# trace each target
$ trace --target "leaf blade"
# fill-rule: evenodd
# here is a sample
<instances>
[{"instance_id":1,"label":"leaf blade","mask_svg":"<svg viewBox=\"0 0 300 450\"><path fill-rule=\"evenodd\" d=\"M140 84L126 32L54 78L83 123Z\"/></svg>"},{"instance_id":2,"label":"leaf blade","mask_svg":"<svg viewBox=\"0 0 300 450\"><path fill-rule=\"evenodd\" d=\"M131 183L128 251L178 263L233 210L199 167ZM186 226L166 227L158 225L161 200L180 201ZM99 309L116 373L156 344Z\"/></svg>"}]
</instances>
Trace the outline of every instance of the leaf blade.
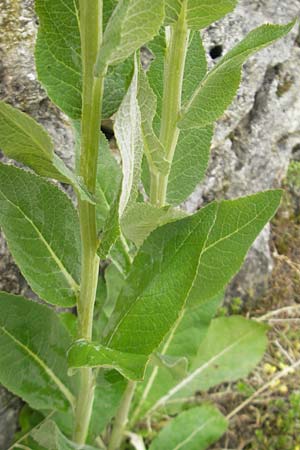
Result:
<instances>
[{"instance_id":1,"label":"leaf blade","mask_svg":"<svg viewBox=\"0 0 300 450\"><path fill-rule=\"evenodd\" d=\"M51 303L63 306L72 306L76 303L76 299L79 287L80 271L80 238L78 217L71 202L65 194L56 187L48 183L37 176L23 170L0 164L0 200L1 204L0 223L6 237L10 249L15 260L34 291L42 298Z\"/></svg>"},{"instance_id":2,"label":"leaf blade","mask_svg":"<svg viewBox=\"0 0 300 450\"><path fill-rule=\"evenodd\" d=\"M22 297L0 292L0 345L2 349L1 354L0 377L1 383L14 393L20 396L34 408L39 409L66 409L68 403L74 406L74 399L72 391L72 383L67 374L66 358L64 354L71 342L70 337L54 312L47 307L33 302ZM30 371L23 370L26 367L30 367ZM26 328L24 324L24 317L26 317Z\"/></svg>"},{"instance_id":3,"label":"leaf blade","mask_svg":"<svg viewBox=\"0 0 300 450\"><path fill-rule=\"evenodd\" d=\"M210 405L203 405L181 413L174 419L170 421L167 425L158 435L151 444L149 450L204 450L219 439L225 432L227 428L227 421L221 413L214 407Z\"/></svg>"},{"instance_id":4,"label":"leaf blade","mask_svg":"<svg viewBox=\"0 0 300 450\"><path fill-rule=\"evenodd\" d=\"M203 127L217 120L231 103L240 84L242 66L246 59L254 53L286 35L293 27L295 23L294 21L286 25L263 25L249 33L244 40L228 53L207 75L202 81L189 102L183 109L178 125L179 128L186 129L196 127Z\"/></svg>"}]
</instances>

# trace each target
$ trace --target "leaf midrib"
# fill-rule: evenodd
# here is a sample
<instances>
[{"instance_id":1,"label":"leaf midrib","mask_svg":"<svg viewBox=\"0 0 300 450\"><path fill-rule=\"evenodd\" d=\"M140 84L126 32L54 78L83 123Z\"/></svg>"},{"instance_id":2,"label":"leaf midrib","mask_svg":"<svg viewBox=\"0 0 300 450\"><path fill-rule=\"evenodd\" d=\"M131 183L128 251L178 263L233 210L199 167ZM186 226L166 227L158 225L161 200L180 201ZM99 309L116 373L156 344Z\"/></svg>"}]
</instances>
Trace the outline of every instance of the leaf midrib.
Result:
<instances>
[{"instance_id":1,"label":"leaf midrib","mask_svg":"<svg viewBox=\"0 0 300 450\"><path fill-rule=\"evenodd\" d=\"M41 240L57 265L64 276L67 282L76 296L80 290L79 286L72 276L65 267L61 260L59 258L48 243L38 228L22 209L19 205L17 205L13 202L0 190L2 196L6 199L6 201L19 211L30 224L37 234L39 239Z\"/></svg>"},{"instance_id":2,"label":"leaf midrib","mask_svg":"<svg viewBox=\"0 0 300 450\"><path fill-rule=\"evenodd\" d=\"M75 398L71 392L64 384L54 373L48 365L36 354L28 347L20 341L13 335L2 325L0 328L4 334L6 334L12 341L29 355L46 373L52 380L70 404L73 409L75 406Z\"/></svg>"}]
</instances>

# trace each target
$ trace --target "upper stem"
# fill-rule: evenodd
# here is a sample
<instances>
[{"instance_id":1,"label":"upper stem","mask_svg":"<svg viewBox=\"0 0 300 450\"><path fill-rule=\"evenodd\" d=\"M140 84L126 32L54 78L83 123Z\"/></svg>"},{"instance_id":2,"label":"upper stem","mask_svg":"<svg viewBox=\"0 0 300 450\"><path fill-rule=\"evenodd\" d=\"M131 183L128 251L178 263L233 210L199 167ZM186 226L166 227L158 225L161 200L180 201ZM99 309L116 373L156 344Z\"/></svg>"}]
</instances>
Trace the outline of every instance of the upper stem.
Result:
<instances>
[{"instance_id":1,"label":"upper stem","mask_svg":"<svg viewBox=\"0 0 300 450\"><path fill-rule=\"evenodd\" d=\"M180 131L177 127L179 115L181 109L182 91L184 72L189 33L186 21L186 0L184 0L178 20L174 25L170 27L170 32L167 36L167 47L165 59L163 100L161 120L160 140L165 150L165 157L170 163L170 168L172 163ZM169 173L165 175L159 174L151 177L151 190L150 199L153 204L160 207L164 206L166 202L167 189Z\"/></svg>"},{"instance_id":2,"label":"upper stem","mask_svg":"<svg viewBox=\"0 0 300 450\"><path fill-rule=\"evenodd\" d=\"M102 38L102 0L80 0L80 23L83 81L81 131L81 149L79 165L79 174L91 195L95 194L97 162L99 149L103 86L103 78L94 78L93 71ZM94 204L81 200L78 196L78 203L82 248L80 296L78 302L78 318L79 326L78 333L80 338L91 340L92 336L93 316L99 269L99 258L97 254L98 242L96 220L96 208ZM86 442L93 404L95 383L93 369L83 367L80 371L80 386L76 405L73 437L75 442L82 445Z\"/></svg>"}]
</instances>

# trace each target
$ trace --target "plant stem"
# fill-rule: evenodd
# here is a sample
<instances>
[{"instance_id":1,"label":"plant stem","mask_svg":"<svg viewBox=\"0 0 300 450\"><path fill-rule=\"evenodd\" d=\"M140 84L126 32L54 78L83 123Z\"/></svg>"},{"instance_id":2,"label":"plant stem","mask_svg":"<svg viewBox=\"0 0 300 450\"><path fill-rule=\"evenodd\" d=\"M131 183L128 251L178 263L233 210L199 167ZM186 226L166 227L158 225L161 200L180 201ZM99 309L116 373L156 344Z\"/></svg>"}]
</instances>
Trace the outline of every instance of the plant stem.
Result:
<instances>
[{"instance_id":1,"label":"plant stem","mask_svg":"<svg viewBox=\"0 0 300 450\"><path fill-rule=\"evenodd\" d=\"M165 157L170 163L170 168L172 163L180 131L177 127L178 118L181 108L182 88L187 48L189 36L189 32L186 21L186 6L187 0L183 0L181 12L175 25L170 27L170 33L168 41L165 59L164 80L164 85L160 140L165 149ZM165 175L159 174L151 174L151 183L150 202L160 207L165 206L169 173Z\"/></svg>"},{"instance_id":2,"label":"plant stem","mask_svg":"<svg viewBox=\"0 0 300 450\"><path fill-rule=\"evenodd\" d=\"M131 381L129 381L121 402L115 418L115 421L108 448L108 450L119 450L121 444L123 439L124 434L128 420L128 416L131 403L134 394L136 383Z\"/></svg>"},{"instance_id":3,"label":"plant stem","mask_svg":"<svg viewBox=\"0 0 300 450\"><path fill-rule=\"evenodd\" d=\"M80 25L83 75L83 98L81 128L81 149L79 169L79 174L82 178L89 192L95 195L97 161L99 148L103 85L103 78L94 78L93 71L102 38L102 0L80 0ZM82 252L82 264L80 296L78 302L79 337L89 341L92 337L93 313L98 280L99 264L99 258L97 254L98 240L96 222L96 206L78 198L78 206L81 232ZM81 368L80 373L80 385L76 405L73 438L76 443L83 445L86 441L93 406L95 382L93 368Z\"/></svg>"}]
</instances>

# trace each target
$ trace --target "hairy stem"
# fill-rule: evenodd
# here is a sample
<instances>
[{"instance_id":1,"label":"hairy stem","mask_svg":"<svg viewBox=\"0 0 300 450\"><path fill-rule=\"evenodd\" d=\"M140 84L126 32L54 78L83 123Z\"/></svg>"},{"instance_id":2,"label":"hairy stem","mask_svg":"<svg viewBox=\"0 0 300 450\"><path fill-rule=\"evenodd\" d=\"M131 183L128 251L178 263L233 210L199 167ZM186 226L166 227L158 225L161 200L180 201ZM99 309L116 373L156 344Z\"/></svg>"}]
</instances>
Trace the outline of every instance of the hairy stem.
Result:
<instances>
[{"instance_id":1,"label":"hairy stem","mask_svg":"<svg viewBox=\"0 0 300 450\"><path fill-rule=\"evenodd\" d=\"M94 77L93 72L102 37L102 0L80 0L80 23L83 77L83 96L81 130L81 149L79 167L79 173L89 191L93 196L96 186L96 172L99 147L103 86L103 79ZM98 280L99 260L97 253L98 241L96 223L96 212L95 205L78 198L79 215L81 231L82 253L82 264L80 296L78 302L79 337L89 341L92 337L93 313ZM80 371L80 386L76 404L73 438L75 442L81 445L86 442L93 404L95 383L93 369L83 367Z\"/></svg>"},{"instance_id":2,"label":"hairy stem","mask_svg":"<svg viewBox=\"0 0 300 450\"><path fill-rule=\"evenodd\" d=\"M136 385L136 382L129 381L121 402L115 418L115 421L108 448L108 450L118 450L123 440L124 434L128 420L128 416L131 403L134 393Z\"/></svg>"},{"instance_id":3,"label":"hairy stem","mask_svg":"<svg viewBox=\"0 0 300 450\"><path fill-rule=\"evenodd\" d=\"M164 86L162 112L160 136L160 140L165 150L165 157L170 163L170 168L172 163L179 135L179 130L177 126L178 119L181 108L182 89L185 63L189 34L186 21L186 0L184 0L182 6L181 12L177 22L170 28L169 37L167 33L167 47L165 59L164 80ZM151 185L150 200L152 204L161 207L165 205L166 201L167 189L169 173L165 175L160 174L156 175L152 174L151 179Z\"/></svg>"}]
</instances>

